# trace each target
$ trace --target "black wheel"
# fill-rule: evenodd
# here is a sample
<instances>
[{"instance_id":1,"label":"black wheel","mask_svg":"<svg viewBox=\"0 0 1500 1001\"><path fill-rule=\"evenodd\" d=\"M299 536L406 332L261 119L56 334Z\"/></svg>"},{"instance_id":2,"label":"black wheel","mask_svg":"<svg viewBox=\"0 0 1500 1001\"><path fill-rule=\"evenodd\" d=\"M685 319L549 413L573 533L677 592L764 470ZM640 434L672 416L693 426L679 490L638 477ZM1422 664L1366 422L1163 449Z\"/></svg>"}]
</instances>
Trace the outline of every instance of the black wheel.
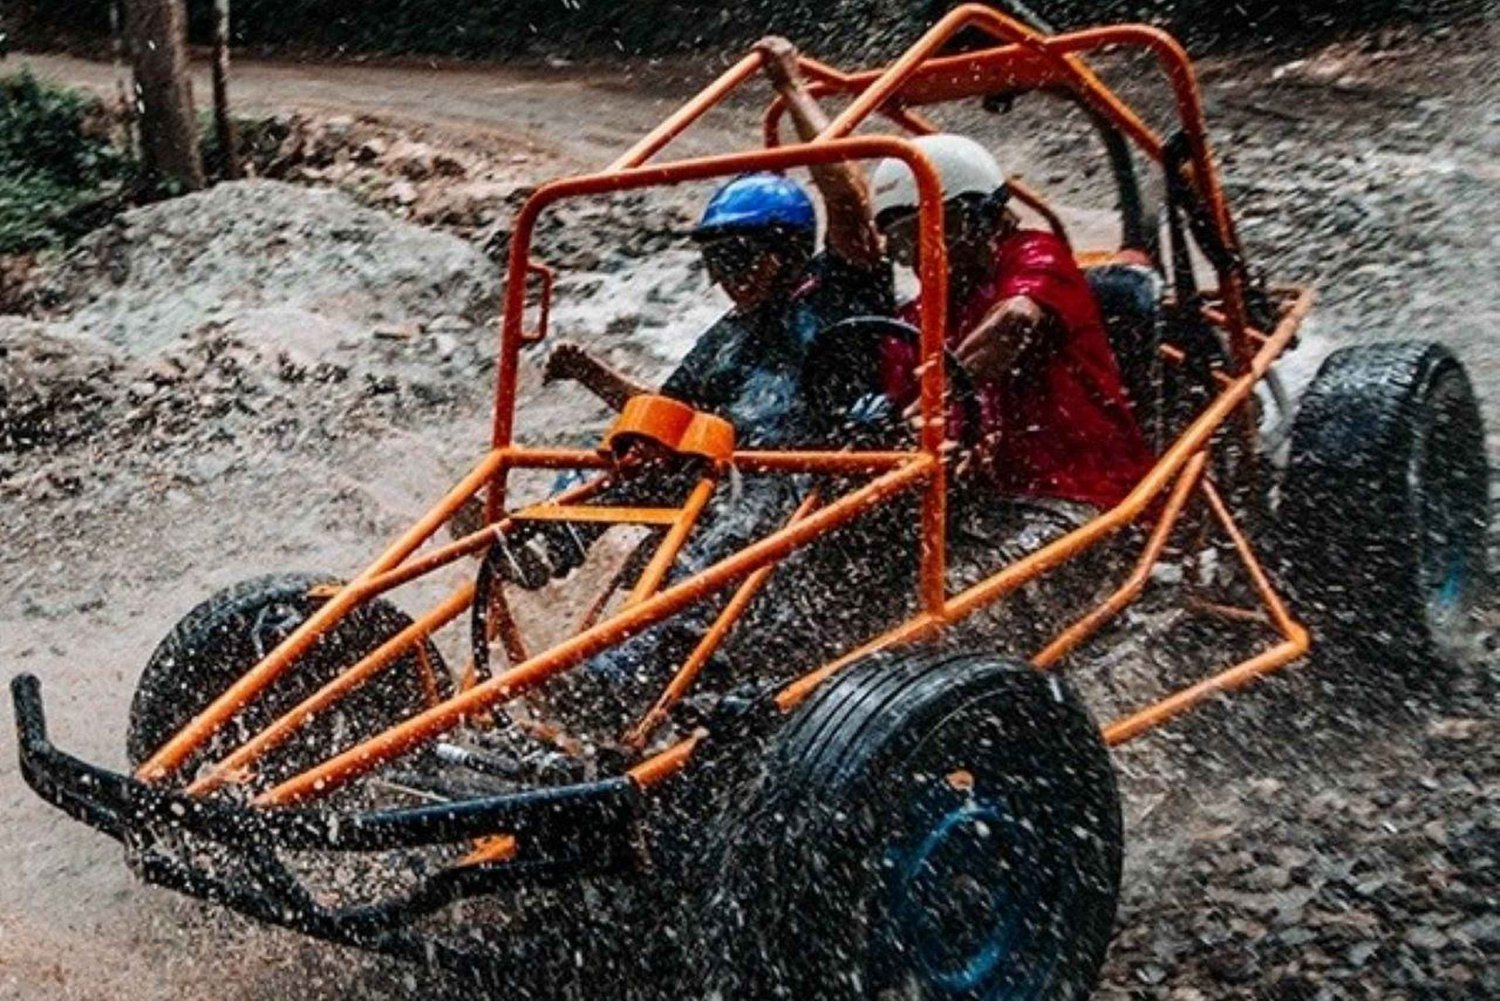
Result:
<instances>
[{"instance_id":1,"label":"black wheel","mask_svg":"<svg viewBox=\"0 0 1500 1001\"><path fill-rule=\"evenodd\" d=\"M1445 347L1425 342L1398 342L1344 348L1327 358L1302 401L1293 426L1290 454L1278 514L1288 546L1286 574L1316 632L1337 646L1419 665L1456 660L1473 634L1473 620L1485 579L1485 536L1488 519L1488 476L1483 427L1477 403L1463 367Z\"/></svg>"},{"instance_id":2,"label":"black wheel","mask_svg":"<svg viewBox=\"0 0 1500 1001\"><path fill-rule=\"evenodd\" d=\"M133 766L141 763L311 615L323 601L313 590L339 581L327 575L279 574L252 578L217 593L190 611L157 647L142 674L132 703L126 751ZM179 774L190 777L195 764L221 756L412 623L410 618L388 603L377 598L349 614L259 698L239 713ZM430 695L427 671L418 656L409 652L326 714L309 722L304 734L268 759L265 779L323 757L361 737L377 732L427 704ZM451 681L436 651L427 645L427 658L437 695L451 693Z\"/></svg>"},{"instance_id":3,"label":"black wheel","mask_svg":"<svg viewBox=\"0 0 1500 1001\"><path fill-rule=\"evenodd\" d=\"M988 999L1080 999L1091 993L1107 948L1116 908L1121 864L1121 818L1114 773L1096 724L1062 680L993 656L921 652L895 658L877 657L825 685L781 732L748 804L719 823L719 888L709 899L710 940L702 947L708 980L724 997Z\"/></svg>"}]
</instances>

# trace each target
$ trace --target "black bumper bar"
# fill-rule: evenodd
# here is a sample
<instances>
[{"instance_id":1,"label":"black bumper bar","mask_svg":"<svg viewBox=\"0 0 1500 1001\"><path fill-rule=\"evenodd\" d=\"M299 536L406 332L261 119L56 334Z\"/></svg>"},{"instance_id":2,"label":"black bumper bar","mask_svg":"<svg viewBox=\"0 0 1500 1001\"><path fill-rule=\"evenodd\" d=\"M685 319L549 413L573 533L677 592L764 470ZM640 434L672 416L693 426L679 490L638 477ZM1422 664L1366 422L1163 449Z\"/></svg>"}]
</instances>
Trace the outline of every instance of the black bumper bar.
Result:
<instances>
[{"instance_id":1,"label":"black bumper bar","mask_svg":"<svg viewBox=\"0 0 1500 1001\"><path fill-rule=\"evenodd\" d=\"M456 900L522 885L544 884L582 875L622 871L636 863L632 835L641 793L628 777L408 809L351 814L312 809L255 809L183 795L87 763L56 748L48 738L39 680L26 674L11 681L22 777L44 800L127 846L145 880L227 906L260 920L289 927L325 939L419 958L432 956L433 945L397 931L406 923ZM523 846L521 859L493 864L456 865L428 876L410 893L378 903L337 909L320 906L276 859L277 850L346 852L379 851L464 842L501 833L515 835ZM192 835L227 847L253 876L230 881L187 863L160 843L165 833Z\"/></svg>"}]
</instances>

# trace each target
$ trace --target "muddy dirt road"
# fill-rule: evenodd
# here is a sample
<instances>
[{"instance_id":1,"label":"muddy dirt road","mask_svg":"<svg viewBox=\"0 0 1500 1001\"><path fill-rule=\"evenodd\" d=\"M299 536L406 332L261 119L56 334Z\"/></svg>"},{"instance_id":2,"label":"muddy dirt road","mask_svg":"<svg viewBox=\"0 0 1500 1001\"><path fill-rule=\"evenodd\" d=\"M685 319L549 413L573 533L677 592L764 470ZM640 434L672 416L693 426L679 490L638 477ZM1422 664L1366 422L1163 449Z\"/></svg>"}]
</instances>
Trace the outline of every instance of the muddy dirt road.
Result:
<instances>
[{"instance_id":1,"label":"muddy dirt road","mask_svg":"<svg viewBox=\"0 0 1500 1001\"><path fill-rule=\"evenodd\" d=\"M1290 678L1121 755L1130 844L1120 928L1100 996L1116 999L1482 998L1500 995L1500 758L1496 751L1500 656L1492 634L1486 654L1440 703L1410 699L1375 718L1316 703L1289 707L1288 694L1315 697L1316 684ZM57 740L92 760L121 765L127 705L136 674L167 627L205 594L246 576L285 568L351 571L464 470L484 439L489 331L456 328L457 348L413 340L390 372L355 373L334 392L312 379L251 380L243 364L210 366L227 409L197 400L172 427L139 420L153 396L204 392L125 362L107 378L133 380L95 433L57 453L31 452L4 466L0 494L0 667L43 677ZM1323 304L1308 338L1313 355L1338 342L1403 336L1440 338L1464 358L1484 400L1493 466L1500 469L1500 179L1494 26L1472 33L1339 47L1300 58L1216 60L1203 65L1208 109L1248 243L1276 277L1317 283ZM0 998L163 999L423 998L432 992L419 973L247 924L131 881L115 846L40 804L20 783L7 727L0 758ZM536 176L601 164L678 100L688 87L613 71L320 67L242 62L235 71L240 110L372 114L456 133L477 130L529 157L516 170ZM1015 127L1014 160L1045 188L1080 149L1077 129L1047 143ZM55 57L23 57L41 76L112 90L108 66ZM695 151L753 132L753 117L741 109L690 138ZM670 359L625 338L616 350L654 376ZM1381 675L1382 664L1318 664L1316 669ZM1013 128L974 116L953 121L980 131ZM699 294L684 278L676 295Z\"/></svg>"}]
</instances>

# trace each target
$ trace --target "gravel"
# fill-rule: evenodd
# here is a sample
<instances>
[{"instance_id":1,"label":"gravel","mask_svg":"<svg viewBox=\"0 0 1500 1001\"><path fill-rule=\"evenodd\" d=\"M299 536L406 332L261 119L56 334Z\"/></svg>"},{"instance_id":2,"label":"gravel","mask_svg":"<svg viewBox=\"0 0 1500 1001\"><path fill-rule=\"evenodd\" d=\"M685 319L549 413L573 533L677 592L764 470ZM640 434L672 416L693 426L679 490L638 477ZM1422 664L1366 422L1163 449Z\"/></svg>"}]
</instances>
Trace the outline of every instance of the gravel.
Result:
<instances>
[{"instance_id":1,"label":"gravel","mask_svg":"<svg viewBox=\"0 0 1500 1001\"><path fill-rule=\"evenodd\" d=\"M48 294L68 305L58 316L70 329L108 341L135 357L152 354L209 326L242 325L249 337L324 340L338 333L376 324L400 325L452 313L480 322L494 316L498 280L493 267L469 244L362 207L346 194L263 180L221 184L205 192L131 211L80 243L52 278Z\"/></svg>"}]
</instances>

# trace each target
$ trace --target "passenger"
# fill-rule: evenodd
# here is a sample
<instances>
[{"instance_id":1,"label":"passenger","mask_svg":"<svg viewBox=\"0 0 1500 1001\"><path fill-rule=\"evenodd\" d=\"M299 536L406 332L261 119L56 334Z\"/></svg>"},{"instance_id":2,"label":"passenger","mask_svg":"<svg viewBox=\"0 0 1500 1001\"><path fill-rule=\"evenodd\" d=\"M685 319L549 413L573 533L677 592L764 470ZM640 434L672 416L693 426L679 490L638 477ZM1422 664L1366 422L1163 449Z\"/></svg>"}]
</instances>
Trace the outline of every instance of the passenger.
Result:
<instances>
[{"instance_id":1,"label":"passenger","mask_svg":"<svg viewBox=\"0 0 1500 1001\"><path fill-rule=\"evenodd\" d=\"M824 253L815 254L817 221L812 199L795 181L769 172L744 175L724 184L709 201L694 232L709 276L731 299L734 307L702 335L661 388L660 393L731 420L744 433L764 438L780 401L767 400L768 375L778 391L796 380L809 341L820 329L851 316L891 314L894 305L890 267L883 258L870 207L869 188L862 171L852 163L839 163L810 168L827 216ZM764 71L784 100L798 135L805 141L815 138L829 122L799 76L796 47L783 38L767 37L755 47L764 57ZM608 369L576 345L564 343L556 347L545 371L548 379L569 378L582 382L616 409L647 388Z\"/></svg>"},{"instance_id":2,"label":"passenger","mask_svg":"<svg viewBox=\"0 0 1500 1001\"><path fill-rule=\"evenodd\" d=\"M978 400L978 441L966 454L949 518L950 585L968 587L1083 525L1124 499L1153 466L1154 459L1130 408L1117 361L1092 292L1065 241L1053 233L1024 228L1009 207L1005 177L994 157L975 141L955 135L934 135L915 140L937 170L944 191L944 241L948 263L947 346L972 378ZM1029 656L1049 638L1043 624L1056 621L1059 610L1079 610L1100 583L1114 577L1116 553L1097 546L1074 561L1069 573L1043 577L971 625L989 635L1007 635L1012 655ZM915 177L903 161L891 159L879 163L874 174L876 219L894 261L920 265ZM899 406L916 409L915 349L905 343L887 341L882 365L886 390ZM922 321L921 297L901 307L901 317L914 325Z\"/></svg>"},{"instance_id":3,"label":"passenger","mask_svg":"<svg viewBox=\"0 0 1500 1001\"><path fill-rule=\"evenodd\" d=\"M811 197L794 180L772 173L749 173L727 182L711 197L693 233L709 276L732 299L733 307L699 338L658 392L733 422L741 445L765 448L799 441L798 385L807 348L819 330L852 316L889 315L894 311L893 273L883 254L871 211L868 183L857 164L841 163L810 168L824 202L827 220L823 253L816 253L817 217ZM513 539L514 556L501 570L524 586L537 587L581 564L594 532L549 525L532 528L524 539ZM795 46L774 36L758 43L768 78L783 97L799 137L809 141L827 127L828 120L800 79ZM615 409L648 388L598 361L581 347L565 342L556 346L543 372L547 381L563 378L579 381ZM703 553L725 551L741 539L739 534L703 544ZM735 518L736 524L747 525L755 519ZM773 507L784 498L765 499Z\"/></svg>"}]
</instances>

